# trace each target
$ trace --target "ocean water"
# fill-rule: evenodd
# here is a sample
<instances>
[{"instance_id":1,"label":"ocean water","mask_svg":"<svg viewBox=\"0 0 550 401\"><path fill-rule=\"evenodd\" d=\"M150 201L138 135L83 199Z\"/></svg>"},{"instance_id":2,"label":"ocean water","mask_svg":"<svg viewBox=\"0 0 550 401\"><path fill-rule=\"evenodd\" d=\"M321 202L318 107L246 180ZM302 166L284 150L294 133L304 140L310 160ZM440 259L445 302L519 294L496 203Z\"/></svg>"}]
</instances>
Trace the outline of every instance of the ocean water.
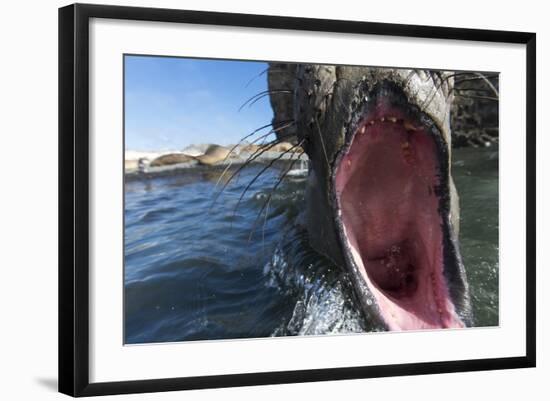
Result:
<instances>
[{"instance_id":1,"label":"ocean water","mask_svg":"<svg viewBox=\"0 0 550 401\"><path fill-rule=\"evenodd\" d=\"M206 170L185 172L170 176L127 180L125 187L125 246L124 331L126 344L322 334L374 331L382 329L364 320L354 299L347 276L336 266L310 248L301 220L304 201L305 179L287 177L271 192L285 168L281 166L270 169L253 183L239 202L239 198L250 182L262 169L263 165L254 165L244 169L236 182L229 185L215 201L215 193L224 183L218 183L219 172ZM461 249L469 280L476 326L498 326L498 152L493 149L458 149L453 154L453 173L461 201Z\"/></svg>"}]
</instances>

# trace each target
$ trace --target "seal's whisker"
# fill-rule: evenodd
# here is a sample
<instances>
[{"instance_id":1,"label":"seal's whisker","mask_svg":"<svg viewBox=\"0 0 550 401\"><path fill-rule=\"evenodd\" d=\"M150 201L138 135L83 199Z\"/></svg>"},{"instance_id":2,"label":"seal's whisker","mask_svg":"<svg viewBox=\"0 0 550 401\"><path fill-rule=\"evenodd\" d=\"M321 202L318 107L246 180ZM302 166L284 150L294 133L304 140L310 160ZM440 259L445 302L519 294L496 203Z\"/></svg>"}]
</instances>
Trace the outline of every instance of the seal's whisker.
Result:
<instances>
[{"instance_id":1,"label":"seal's whisker","mask_svg":"<svg viewBox=\"0 0 550 401\"><path fill-rule=\"evenodd\" d=\"M277 123L278 126L276 128L272 128L265 136L277 132L294 124L296 122L293 120L285 120ZM241 138L237 144L231 149L234 150L240 144L250 137L254 135L256 133L264 129L273 125L273 123L270 123L265 125L254 130L254 131L247 135ZM257 140L262 138L263 136L252 142L250 143L255 143Z\"/></svg>"},{"instance_id":2,"label":"seal's whisker","mask_svg":"<svg viewBox=\"0 0 550 401\"><path fill-rule=\"evenodd\" d=\"M317 132L318 132L320 138L323 151L327 165L327 168L330 169L330 165L325 145L319 123L317 118L315 115L315 120L317 128Z\"/></svg>"},{"instance_id":3,"label":"seal's whisker","mask_svg":"<svg viewBox=\"0 0 550 401\"><path fill-rule=\"evenodd\" d=\"M296 159L292 158L288 167L281 175L276 183L272 188L268 197L262 206L260 211L257 216L250 233L248 242L250 242L255 231L256 226L263 211L264 217L264 223L262 229L262 241L265 242L265 228L267 224L267 220L270 203L275 192L278 187L286 177L295 164L299 159L299 156ZM300 155L304 152L294 152ZM295 155L293 153L292 157Z\"/></svg>"},{"instance_id":4,"label":"seal's whisker","mask_svg":"<svg viewBox=\"0 0 550 401\"><path fill-rule=\"evenodd\" d=\"M250 79L245 86L246 89L254 80L255 80L261 76L266 74L268 71L277 73L280 72L287 72L287 70L283 69L275 69L270 66L271 67L268 67L261 72Z\"/></svg>"},{"instance_id":5,"label":"seal's whisker","mask_svg":"<svg viewBox=\"0 0 550 401\"><path fill-rule=\"evenodd\" d=\"M273 159L250 181L242 192L233 211L233 216L234 216L242 200L247 192L251 187L256 180L276 162L282 159L287 153L291 152L299 146L297 143L287 150L283 152L277 157ZM294 151L293 154L294 156Z\"/></svg>"},{"instance_id":6,"label":"seal's whisker","mask_svg":"<svg viewBox=\"0 0 550 401\"><path fill-rule=\"evenodd\" d=\"M262 94L262 95L257 97L252 101L249 103L248 107L250 107L263 98L269 96L273 93L278 94L276 93L293 94L293 91L289 90L279 90L277 91L271 91L270 93Z\"/></svg>"},{"instance_id":7,"label":"seal's whisker","mask_svg":"<svg viewBox=\"0 0 550 401\"><path fill-rule=\"evenodd\" d=\"M489 88L493 91L494 95L498 98L499 96L499 92L497 88L493 85L489 79L482 74L480 73L476 73L477 76L484 81Z\"/></svg>"},{"instance_id":8,"label":"seal's whisker","mask_svg":"<svg viewBox=\"0 0 550 401\"><path fill-rule=\"evenodd\" d=\"M455 84L460 84L466 82L483 80L488 87L485 91L483 88L461 88L453 87L449 92L448 97L454 94L458 97L486 100L498 101L499 95L498 90L489 79L498 78L498 75L488 75L481 73L456 73L449 76L464 76L466 77L455 80ZM475 94L469 94L466 92L489 93L496 95L494 96L486 96Z\"/></svg>"},{"instance_id":9,"label":"seal's whisker","mask_svg":"<svg viewBox=\"0 0 550 401\"><path fill-rule=\"evenodd\" d=\"M288 120L288 122L285 121L281 122L283 125L278 127L271 130L267 133L257 138L251 142L250 143L250 144L254 144L258 142L259 140L264 138L270 135L270 134L277 133L277 132L289 127L295 125L295 121L293 120ZM290 136L294 136L294 134L290 135L291 134L283 134L282 133L281 138L285 138Z\"/></svg>"},{"instance_id":10,"label":"seal's whisker","mask_svg":"<svg viewBox=\"0 0 550 401\"><path fill-rule=\"evenodd\" d=\"M457 75L455 74L443 75L444 73L436 71L428 71L428 76L431 77L434 84L424 103L420 108L425 108L429 106L434 99L436 95L441 88L445 94L445 89L447 92L445 99L447 104L453 89L449 90L449 80Z\"/></svg>"},{"instance_id":11,"label":"seal's whisker","mask_svg":"<svg viewBox=\"0 0 550 401\"><path fill-rule=\"evenodd\" d=\"M255 151L255 152L244 161L228 179L224 184L222 188L215 194L210 210L212 209L220 195L222 194L227 187L232 181L245 167L264 153L268 151L282 141L282 139L277 139L273 141Z\"/></svg>"},{"instance_id":12,"label":"seal's whisker","mask_svg":"<svg viewBox=\"0 0 550 401\"><path fill-rule=\"evenodd\" d=\"M249 134L248 134L240 139L237 143L237 144L232 147L229 152L223 160L222 163L226 162L228 158L232 155L236 148L244 141L248 138L252 136L256 133L268 127L272 126L272 122L256 129ZM226 168L222 173L218 179L214 188L215 189L218 187L219 183L233 163L231 161Z\"/></svg>"},{"instance_id":13,"label":"seal's whisker","mask_svg":"<svg viewBox=\"0 0 550 401\"><path fill-rule=\"evenodd\" d=\"M417 74L417 71L413 69L414 70L411 70L405 79L403 86L409 85L408 84L414 75Z\"/></svg>"},{"instance_id":14,"label":"seal's whisker","mask_svg":"<svg viewBox=\"0 0 550 401\"><path fill-rule=\"evenodd\" d=\"M293 123L269 131L269 132L257 138L249 144L254 144L263 139L261 147L266 146L265 143L266 138L273 133L293 125ZM232 164L232 160L224 170L218 179L214 188L214 190L216 189L223 178L231 166ZM271 142L269 144L273 143L276 144L280 143L283 139L294 136L294 134L285 134L287 135L282 135ZM251 156L258 152L261 148L253 152ZM243 163L246 164L249 162L248 159ZM237 144L235 147L239 145Z\"/></svg>"},{"instance_id":15,"label":"seal's whisker","mask_svg":"<svg viewBox=\"0 0 550 401\"><path fill-rule=\"evenodd\" d=\"M448 75L447 78L452 78L464 76L472 76L475 74L471 72L457 72Z\"/></svg>"},{"instance_id":16,"label":"seal's whisker","mask_svg":"<svg viewBox=\"0 0 550 401\"><path fill-rule=\"evenodd\" d=\"M498 78L498 74L489 75L477 72L472 73L461 73L451 74L451 76L467 76L464 78L456 79L454 84L460 84L465 82L474 81L483 81L488 87L487 91L490 91L497 99L499 96L499 92L495 85L489 80L494 78ZM483 88L456 88L456 87L450 90L452 91L469 90L483 91Z\"/></svg>"},{"instance_id":17,"label":"seal's whisker","mask_svg":"<svg viewBox=\"0 0 550 401\"><path fill-rule=\"evenodd\" d=\"M417 76L425 82L427 82L430 78L429 71L417 69L414 69L414 72L415 70ZM421 73L421 71L424 75L424 78ZM427 75L426 73L427 71Z\"/></svg>"},{"instance_id":18,"label":"seal's whisker","mask_svg":"<svg viewBox=\"0 0 550 401\"><path fill-rule=\"evenodd\" d=\"M278 187L299 158L293 158L296 153L300 155L304 152L294 151L292 155L291 161L288 167L281 176L272 188L268 197L262 206L256 217L251 230L248 240L249 244L255 231L256 226L261 216L264 211L268 206L272 198L275 191ZM304 140L302 140L295 146L302 146Z\"/></svg>"},{"instance_id":19,"label":"seal's whisker","mask_svg":"<svg viewBox=\"0 0 550 401\"><path fill-rule=\"evenodd\" d=\"M286 177L296 161L299 160L300 156L305 152L301 151L295 150L291 156L291 163L288 169L283 173L281 177L281 181ZM266 247L265 246L265 228L267 224L267 219L269 212L269 201L266 206L265 212L264 215L264 222L262 228L262 248ZM295 153L299 156L295 159L293 159Z\"/></svg>"},{"instance_id":20,"label":"seal's whisker","mask_svg":"<svg viewBox=\"0 0 550 401\"><path fill-rule=\"evenodd\" d=\"M293 94L293 92L294 91L281 89L282 90L269 90L263 91L253 96L247 100L239 107L238 111L241 111L245 106L249 104L249 106L253 105L256 102L262 98L268 96L272 94L282 93Z\"/></svg>"},{"instance_id":21,"label":"seal's whisker","mask_svg":"<svg viewBox=\"0 0 550 401\"><path fill-rule=\"evenodd\" d=\"M482 100L486 100L497 101L500 99L497 97L487 96L473 95L457 94L457 96L465 98L477 99Z\"/></svg>"},{"instance_id":22,"label":"seal's whisker","mask_svg":"<svg viewBox=\"0 0 550 401\"><path fill-rule=\"evenodd\" d=\"M442 80L440 84L436 83L435 79L430 71L429 70L427 76L432 79L433 83L433 88L431 88L429 93L421 107L421 110L427 108L437 94L443 83Z\"/></svg>"},{"instance_id":23,"label":"seal's whisker","mask_svg":"<svg viewBox=\"0 0 550 401\"><path fill-rule=\"evenodd\" d=\"M443 77L442 79L441 73L440 73L436 71L430 71L430 74L434 83L435 86L439 88L444 90L443 86L444 84Z\"/></svg>"},{"instance_id":24,"label":"seal's whisker","mask_svg":"<svg viewBox=\"0 0 550 401\"><path fill-rule=\"evenodd\" d=\"M490 75L477 72L463 72L461 73L453 73L446 76L444 80L446 83L450 79L460 77L453 82L458 83L462 83L468 81L475 81L482 80L489 84L491 88L492 85L489 80L494 78L498 78L498 74L492 74Z\"/></svg>"},{"instance_id":25,"label":"seal's whisker","mask_svg":"<svg viewBox=\"0 0 550 401\"><path fill-rule=\"evenodd\" d=\"M437 95L438 91L433 88L427 96L425 101L421 107L421 109L425 109L428 107L435 97Z\"/></svg>"},{"instance_id":26,"label":"seal's whisker","mask_svg":"<svg viewBox=\"0 0 550 401\"><path fill-rule=\"evenodd\" d=\"M263 91L254 95L245 101L238 109L238 111L240 111L251 101L257 97L260 96L267 94L269 94L270 91L268 90L264 90L266 91Z\"/></svg>"},{"instance_id":27,"label":"seal's whisker","mask_svg":"<svg viewBox=\"0 0 550 401\"><path fill-rule=\"evenodd\" d=\"M267 133L262 135L251 142L250 144L255 144L260 140L270 135L288 127L294 125L294 120L282 121L281 124L287 124L285 125L272 129ZM271 123L270 123L255 130L251 133L240 139L238 143L232 147L227 155L222 162L226 162L227 160L234 151L239 146L248 138L255 134L255 133L272 125ZM227 171L232 164L231 161L229 164L219 177L214 188L215 189L218 187L219 183L224 176Z\"/></svg>"},{"instance_id":28,"label":"seal's whisker","mask_svg":"<svg viewBox=\"0 0 550 401\"><path fill-rule=\"evenodd\" d=\"M448 78L448 73L444 72L440 72L437 74L439 79L438 91L440 88L442 92L445 97L445 103L448 103L449 97L450 94L452 90L452 86L450 81L451 79L452 78ZM452 77L453 81L454 83L454 77L453 79Z\"/></svg>"},{"instance_id":29,"label":"seal's whisker","mask_svg":"<svg viewBox=\"0 0 550 401\"><path fill-rule=\"evenodd\" d=\"M272 126L272 123L268 123L270 124L267 124L257 128L250 133L240 139L238 143L240 143L252 136L256 133L268 127ZM233 150L237 147L235 145L232 150Z\"/></svg>"},{"instance_id":30,"label":"seal's whisker","mask_svg":"<svg viewBox=\"0 0 550 401\"><path fill-rule=\"evenodd\" d=\"M247 88L253 81L266 73L269 69L269 67L268 67L262 71L258 74L254 76L246 83L245 88Z\"/></svg>"},{"instance_id":31,"label":"seal's whisker","mask_svg":"<svg viewBox=\"0 0 550 401\"><path fill-rule=\"evenodd\" d=\"M442 88L444 84L445 86L446 84L448 93L447 94L446 101L451 96L452 90L453 89L449 90L449 80L454 78L458 76L471 75L473 74L468 72L462 73L452 73L445 75L443 74L447 74L444 72L434 72L438 77L440 81L437 85L434 80L435 87L435 91L437 91ZM476 79L481 79L477 77L476 77Z\"/></svg>"},{"instance_id":32,"label":"seal's whisker","mask_svg":"<svg viewBox=\"0 0 550 401\"><path fill-rule=\"evenodd\" d=\"M486 75L479 73L478 72L479 76L476 76L467 78L463 78L455 80L455 83L461 83L469 81L489 80L491 79L498 78L498 75Z\"/></svg>"}]
</instances>

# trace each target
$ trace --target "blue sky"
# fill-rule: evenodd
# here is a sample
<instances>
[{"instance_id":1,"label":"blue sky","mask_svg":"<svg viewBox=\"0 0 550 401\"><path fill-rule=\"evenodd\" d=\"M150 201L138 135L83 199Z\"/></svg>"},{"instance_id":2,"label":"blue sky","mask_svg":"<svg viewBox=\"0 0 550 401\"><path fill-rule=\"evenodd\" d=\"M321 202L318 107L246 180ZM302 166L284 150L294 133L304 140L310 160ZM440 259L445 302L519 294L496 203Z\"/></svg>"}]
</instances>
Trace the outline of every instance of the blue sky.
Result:
<instances>
[{"instance_id":1,"label":"blue sky","mask_svg":"<svg viewBox=\"0 0 550 401\"><path fill-rule=\"evenodd\" d=\"M135 56L125 56L125 150L148 150L181 149L192 143L216 143L225 145L235 143L244 136L259 127L270 123L273 115L268 97L263 98L250 107L246 106L239 113L238 108L250 97L267 89L267 73L249 81L267 68L267 63L258 62L192 59L169 57Z\"/></svg>"}]
</instances>

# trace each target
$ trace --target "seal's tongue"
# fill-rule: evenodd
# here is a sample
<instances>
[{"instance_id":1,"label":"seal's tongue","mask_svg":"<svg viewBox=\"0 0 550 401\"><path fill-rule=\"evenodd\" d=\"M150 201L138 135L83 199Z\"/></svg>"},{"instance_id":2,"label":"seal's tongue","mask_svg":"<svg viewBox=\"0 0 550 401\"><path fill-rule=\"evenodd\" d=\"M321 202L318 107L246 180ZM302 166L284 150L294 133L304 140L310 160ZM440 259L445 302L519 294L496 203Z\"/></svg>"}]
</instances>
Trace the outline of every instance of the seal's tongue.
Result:
<instances>
[{"instance_id":1,"label":"seal's tongue","mask_svg":"<svg viewBox=\"0 0 550 401\"><path fill-rule=\"evenodd\" d=\"M376 299L383 318L391 330L458 327L464 326L454 310L444 276L443 226L439 210L440 192L440 169L435 142L429 133L417 122L410 122L397 112L384 108L379 108L361 123L346 154L342 158L337 168L335 183L344 235L353 260Z\"/></svg>"}]
</instances>

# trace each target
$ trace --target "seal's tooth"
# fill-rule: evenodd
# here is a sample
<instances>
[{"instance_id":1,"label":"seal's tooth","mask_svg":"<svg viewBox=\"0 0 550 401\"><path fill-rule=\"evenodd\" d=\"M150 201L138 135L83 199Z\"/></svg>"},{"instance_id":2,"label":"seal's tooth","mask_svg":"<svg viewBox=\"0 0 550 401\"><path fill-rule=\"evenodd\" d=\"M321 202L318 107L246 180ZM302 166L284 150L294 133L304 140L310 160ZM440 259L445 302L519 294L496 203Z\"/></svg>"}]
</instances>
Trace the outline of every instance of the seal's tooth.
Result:
<instances>
[{"instance_id":1,"label":"seal's tooth","mask_svg":"<svg viewBox=\"0 0 550 401\"><path fill-rule=\"evenodd\" d=\"M396 123L397 122L397 118L395 117L388 117L388 120L393 123Z\"/></svg>"},{"instance_id":2,"label":"seal's tooth","mask_svg":"<svg viewBox=\"0 0 550 401\"><path fill-rule=\"evenodd\" d=\"M381 117L380 120L380 122L385 122L385 117Z\"/></svg>"},{"instance_id":3,"label":"seal's tooth","mask_svg":"<svg viewBox=\"0 0 550 401\"><path fill-rule=\"evenodd\" d=\"M416 127L414 127L411 123L407 122L404 123L404 127L407 131L408 130L416 131Z\"/></svg>"},{"instance_id":4,"label":"seal's tooth","mask_svg":"<svg viewBox=\"0 0 550 401\"><path fill-rule=\"evenodd\" d=\"M359 131L359 134L364 134L366 129L366 127L364 126L362 126Z\"/></svg>"}]
</instances>

